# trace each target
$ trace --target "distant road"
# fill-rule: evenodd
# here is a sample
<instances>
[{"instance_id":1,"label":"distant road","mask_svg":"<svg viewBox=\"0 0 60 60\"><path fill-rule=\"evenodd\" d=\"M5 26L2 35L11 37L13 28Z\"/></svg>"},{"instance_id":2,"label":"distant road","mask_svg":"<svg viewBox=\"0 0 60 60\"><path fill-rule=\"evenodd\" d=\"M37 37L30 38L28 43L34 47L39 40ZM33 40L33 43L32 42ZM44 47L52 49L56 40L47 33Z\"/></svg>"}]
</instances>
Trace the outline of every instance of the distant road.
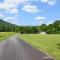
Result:
<instances>
[{"instance_id":1,"label":"distant road","mask_svg":"<svg viewBox=\"0 0 60 60\"><path fill-rule=\"evenodd\" d=\"M39 51L36 49L32 47L31 46L20 39L19 39L17 35L15 36L14 36L10 38L5 41L0 43L0 60L54 60L52 58L48 57L49 56L43 53L44 52Z\"/></svg>"}]
</instances>

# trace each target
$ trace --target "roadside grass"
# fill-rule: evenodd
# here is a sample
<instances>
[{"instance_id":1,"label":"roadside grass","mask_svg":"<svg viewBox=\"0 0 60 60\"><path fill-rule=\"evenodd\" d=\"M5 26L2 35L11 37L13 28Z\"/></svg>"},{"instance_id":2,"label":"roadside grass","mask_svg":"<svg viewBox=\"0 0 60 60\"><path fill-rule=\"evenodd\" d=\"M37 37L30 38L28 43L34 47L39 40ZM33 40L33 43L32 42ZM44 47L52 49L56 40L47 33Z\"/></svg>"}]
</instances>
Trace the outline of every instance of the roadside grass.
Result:
<instances>
[{"instance_id":1,"label":"roadside grass","mask_svg":"<svg viewBox=\"0 0 60 60\"><path fill-rule=\"evenodd\" d=\"M20 34L20 38L27 42L27 43L31 44L31 45L39 50L41 50L47 53L53 57L54 57L55 60L60 60L60 34L48 34L44 35L36 34Z\"/></svg>"},{"instance_id":2,"label":"roadside grass","mask_svg":"<svg viewBox=\"0 0 60 60\"><path fill-rule=\"evenodd\" d=\"M6 39L12 35L16 33L14 32L0 32L0 42Z\"/></svg>"}]
</instances>

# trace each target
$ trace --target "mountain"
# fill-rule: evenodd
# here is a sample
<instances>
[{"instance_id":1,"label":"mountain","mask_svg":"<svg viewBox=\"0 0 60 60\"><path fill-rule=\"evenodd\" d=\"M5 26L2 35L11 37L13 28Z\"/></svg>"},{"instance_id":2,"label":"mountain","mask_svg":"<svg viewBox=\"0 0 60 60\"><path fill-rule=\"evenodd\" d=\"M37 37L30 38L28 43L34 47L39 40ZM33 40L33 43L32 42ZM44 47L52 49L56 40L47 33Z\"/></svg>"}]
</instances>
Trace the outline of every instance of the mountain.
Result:
<instances>
[{"instance_id":1,"label":"mountain","mask_svg":"<svg viewBox=\"0 0 60 60\"><path fill-rule=\"evenodd\" d=\"M1 24L4 25L15 25L10 23L9 23L1 19L0 20L0 26ZM17 26L17 25L16 24L16 26Z\"/></svg>"},{"instance_id":2,"label":"mountain","mask_svg":"<svg viewBox=\"0 0 60 60\"><path fill-rule=\"evenodd\" d=\"M14 24L9 23L1 19L0 20L0 32L19 32L23 34L28 34L33 33L31 34L35 33L33 34L39 33L44 31L45 32L49 34L60 34L60 20L56 20L53 24L49 24L48 26L45 24L40 25L42 26L18 26Z\"/></svg>"},{"instance_id":3,"label":"mountain","mask_svg":"<svg viewBox=\"0 0 60 60\"><path fill-rule=\"evenodd\" d=\"M6 32L4 31L13 32L14 30L14 32L20 27L14 24L9 23L1 19L0 20L0 32Z\"/></svg>"}]
</instances>

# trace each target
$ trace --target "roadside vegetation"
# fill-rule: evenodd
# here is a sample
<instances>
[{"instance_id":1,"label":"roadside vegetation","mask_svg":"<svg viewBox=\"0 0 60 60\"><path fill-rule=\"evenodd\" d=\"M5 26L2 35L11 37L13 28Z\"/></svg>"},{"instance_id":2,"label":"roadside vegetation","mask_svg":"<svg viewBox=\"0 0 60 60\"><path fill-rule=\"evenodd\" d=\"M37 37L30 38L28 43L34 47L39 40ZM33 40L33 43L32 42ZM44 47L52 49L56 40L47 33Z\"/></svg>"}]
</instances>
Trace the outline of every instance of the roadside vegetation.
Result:
<instances>
[{"instance_id":1,"label":"roadside vegetation","mask_svg":"<svg viewBox=\"0 0 60 60\"><path fill-rule=\"evenodd\" d=\"M55 60L60 60L60 34L48 34L44 35L36 34L21 34L20 37L22 39L26 42L28 43L39 50L43 51L47 53L53 57L54 57Z\"/></svg>"},{"instance_id":2,"label":"roadside vegetation","mask_svg":"<svg viewBox=\"0 0 60 60\"><path fill-rule=\"evenodd\" d=\"M2 41L6 39L16 33L14 32L0 32L0 41Z\"/></svg>"},{"instance_id":3,"label":"roadside vegetation","mask_svg":"<svg viewBox=\"0 0 60 60\"><path fill-rule=\"evenodd\" d=\"M56 20L54 23L48 25L44 24L43 24L39 26L20 26L16 25L6 22L1 19L0 20L0 32L18 32L22 34L37 34L42 32L46 32L48 34L60 34L60 20Z\"/></svg>"}]
</instances>

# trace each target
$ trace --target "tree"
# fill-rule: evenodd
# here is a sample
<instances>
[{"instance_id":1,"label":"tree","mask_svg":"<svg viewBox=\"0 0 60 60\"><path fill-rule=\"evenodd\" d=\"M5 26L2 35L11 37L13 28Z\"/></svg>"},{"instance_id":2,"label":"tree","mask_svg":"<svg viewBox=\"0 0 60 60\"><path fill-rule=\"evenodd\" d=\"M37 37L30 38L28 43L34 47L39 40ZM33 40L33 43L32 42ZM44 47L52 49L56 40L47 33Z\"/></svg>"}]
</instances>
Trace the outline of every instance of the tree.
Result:
<instances>
[{"instance_id":1,"label":"tree","mask_svg":"<svg viewBox=\"0 0 60 60\"><path fill-rule=\"evenodd\" d=\"M33 26L31 29L32 33L36 34L39 33L39 28L38 30L37 26Z\"/></svg>"},{"instance_id":2,"label":"tree","mask_svg":"<svg viewBox=\"0 0 60 60\"><path fill-rule=\"evenodd\" d=\"M46 24L42 24L40 27L40 31L45 32L47 32L47 25Z\"/></svg>"},{"instance_id":3,"label":"tree","mask_svg":"<svg viewBox=\"0 0 60 60\"><path fill-rule=\"evenodd\" d=\"M48 33L53 34L60 33L60 20L56 20L53 24L49 24L48 27L47 31L48 29Z\"/></svg>"}]
</instances>

